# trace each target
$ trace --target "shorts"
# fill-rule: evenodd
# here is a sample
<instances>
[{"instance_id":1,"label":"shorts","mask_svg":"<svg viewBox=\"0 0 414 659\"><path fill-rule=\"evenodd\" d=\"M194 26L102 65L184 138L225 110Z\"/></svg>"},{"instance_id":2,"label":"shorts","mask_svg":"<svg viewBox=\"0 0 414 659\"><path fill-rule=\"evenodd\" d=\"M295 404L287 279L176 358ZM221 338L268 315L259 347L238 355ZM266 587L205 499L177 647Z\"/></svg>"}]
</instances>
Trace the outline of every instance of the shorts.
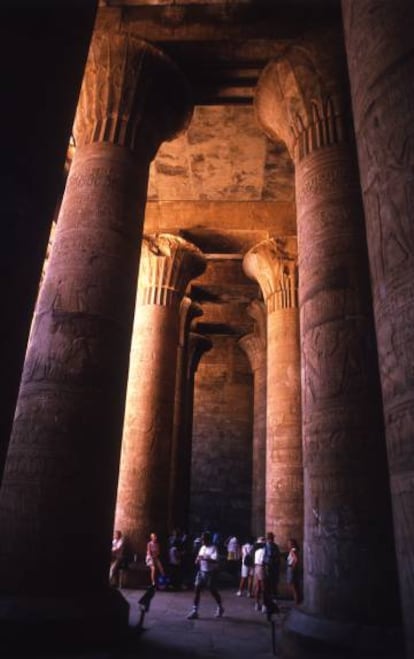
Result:
<instances>
[{"instance_id":1,"label":"shorts","mask_svg":"<svg viewBox=\"0 0 414 659\"><path fill-rule=\"evenodd\" d=\"M254 572L254 568L251 566L242 565L241 568L241 576L242 578L246 578L250 576L253 576Z\"/></svg>"},{"instance_id":2,"label":"shorts","mask_svg":"<svg viewBox=\"0 0 414 659\"><path fill-rule=\"evenodd\" d=\"M287 569L286 575L286 579L287 583L293 585L297 585L299 582L299 577L298 570L292 567L288 566Z\"/></svg>"},{"instance_id":3,"label":"shorts","mask_svg":"<svg viewBox=\"0 0 414 659\"><path fill-rule=\"evenodd\" d=\"M217 575L217 571L203 571L199 570L196 575L194 584L196 587L212 589L214 590L216 587Z\"/></svg>"},{"instance_id":4,"label":"shorts","mask_svg":"<svg viewBox=\"0 0 414 659\"><path fill-rule=\"evenodd\" d=\"M254 568L254 576L256 580L263 581L264 579L264 566L262 565L255 565Z\"/></svg>"}]
</instances>

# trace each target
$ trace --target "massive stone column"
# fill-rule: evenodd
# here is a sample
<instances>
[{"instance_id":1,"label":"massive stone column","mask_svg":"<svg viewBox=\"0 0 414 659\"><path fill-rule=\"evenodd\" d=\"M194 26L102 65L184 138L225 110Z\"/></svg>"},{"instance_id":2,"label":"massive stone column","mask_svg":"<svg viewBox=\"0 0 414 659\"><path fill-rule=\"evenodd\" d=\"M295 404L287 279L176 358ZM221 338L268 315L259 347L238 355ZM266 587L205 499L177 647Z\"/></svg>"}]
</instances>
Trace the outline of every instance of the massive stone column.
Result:
<instances>
[{"instance_id":1,"label":"massive stone column","mask_svg":"<svg viewBox=\"0 0 414 659\"><path fill-rule=\"evenodd\" d=\"M170 529L178 528L182 528L183 523L180 511L181 507L177 500L175 493L177 478L181 468L180 449L181 443L180 438L182 434L186 404L185 395L188 343L191 324L193 319L203 313L201 307L192 301L190 297L186 296L182 299L180 307L179 338L177 356L177 366L172 437L172 448L170 482L169 511L168 516Z\"/></svg>"},{"instance_id":2,"label":"massive stone column","mask_svg":"<svg viewBox=\"0 0 414 659\"><path fill-rule=\"evenodd\" d=\"M344 27L366 221L380 370L384 407L396 544L403 612L409 645L408 656L414 656L414 628L412 624L414 607L414 390L413 381L414 343L414 112L414 67L413 52L414 4L408 0L394 2L366 0L355 2L343 1Z\"/></svg>"},{"instance_id":3,"label":"massive stone column","mask_svg":"<svg viewBox=\"0 0 414 659\"><path fill-rule=\"evenodd\" d=\"M382 635L383 627L393 625L398 619L398 602L394 571L388 483L368 273L363 211L347 101L344 92L346 81L345 63L339 35L334 34L316 44L310 42L291 48L264 69L257 91L256 106L260 121L268 134L284 139L295 162L299 263L299 299L300 309L305 520L304 560L304 605L294 612L289 622L290 628L298 633L349 645L374 642L375 634L363 636L367 625ZM378 578L387 565L387 578Z\"/></svg>"},{"instance_id":4,"label":"massive stone column","mask_svg":"<svg viewBox=\"0 0 414 659\"><path fill-rule=\"evenodd\" d=\"M205 268L205 259L200 250L180 237L167 234L156 234L144 237L142 251L130 362L115 520L115 526L126 534L135 550L142 556L151 532L156 532L164 541L168 533L168 517L174 405L180 318L180 305L189 281L203 272Z\"/></svg>"},{"instance_id":5,"label":"massive stone column","mask_svg":"<svg viewBox=\"0 0 414 659\"><path fill-rule=\"evenodd\" d=\"M84 70L96 12L97 0L86 0L82 3L49 3L41 7L26 3L25 8L4 5L0 23L0 77L5 98L0 107L0 121L2 128L2 151L0 171L0 218L1 227L0 260L1 266L0 293L3 320L0 331L0 358L2 377L2 394L0 398L0 481L2 473L11 431L31 321L37 295L40 276L56 201L61 194L64 162Z\"/></svg>"},{"instance_id":6,"label":"massive stone column","mask_svg":"<svg viewBox=\"0 0 414 659\"><path fill-rule=\"evenodd\" d=\"M192 442L194 391L194 377L203 354L212 349L212 342L209 337L189 331L183 366L183 376L181 384L181 410L174 449L172 460L170 495L171 513L171 525L188 531L190 501L191 479Z\"/></svg>"},{"instance_id":7,"label":"massive stone column","mask_svg":"<svg viewBox=\"0 0 414 659\"><path fill-rule=\"evenodd\" d=\"M35 312L0 497L0 523L3 533L0 561L1 598L0 603L0 622L24 623L34 619L48 625L48 637L67 624L66 635L75 640L78 634L106 636L127 622L127 604L108 584L108 573L130 343L149 163L161 141L174 135L187 120L190 112L186 83L174 65L161 52L131 36L97 31L92 39L74 130L77 148L62 201L50 259Z\"/></svg>"},{"instance_id":8,"label":"massive stone column","mask_svg":"<svg viewBox=\"0 0 414 659\"><path fill-rule=\"evenodd\" d=\"M303 536L303 480L301 428L299 320L297 297L297 246L295 236L263 241L248 251L243 260L244 271L250 277L258 281L262 291L267 311L267 382L266 441L266 489L265 518L266 529L274 532L276 541L282 549L286 549L288 539L293 536L301 544Z\"/></svg>"},{"instance_id":9,"label":"massive stone column","mask_svg":"<svg viewBox=\"0 0 414 659\"><path fill-rule=\"evenodd\" d=\"M266 316L266 309L263 303L258 300L253 300L247 309L248 314L255 319L255 327L253 332L240 338L238 344L248 358L253 375L253 432L252 455L252 491L251 514L251 532L256 536L263 535L266 525L265 513L266 483L266 415L267 389L266 385L267 375Z\"/></svg>"}]
</instances>

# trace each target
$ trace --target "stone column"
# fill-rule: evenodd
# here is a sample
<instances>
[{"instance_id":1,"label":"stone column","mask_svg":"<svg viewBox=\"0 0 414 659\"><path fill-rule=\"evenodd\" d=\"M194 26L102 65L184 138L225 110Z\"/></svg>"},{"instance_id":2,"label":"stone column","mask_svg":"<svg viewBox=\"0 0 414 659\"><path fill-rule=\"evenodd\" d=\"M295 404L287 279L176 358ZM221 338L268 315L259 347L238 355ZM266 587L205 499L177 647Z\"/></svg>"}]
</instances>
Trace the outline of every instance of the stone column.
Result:
<instances>
[{"instance_id":1,"label":"stone column","mask_svg":"<svg viewBox=\"0 0 414 659\"><path fill-rule=\"evenodd\" d=\"M142 556L151 532L156 532L163 541L168 533L168 516L174 403L179 335L180 305L189 281L203 272L205 268L205 259L200 250L180 237L167 234L156 234L144 238L141 255L141 260L130 362L115 520L115 527L120 529L128 536L135 551Z\"/></svg>"},{"instance_id":2,"label":"stone column","mask_svg":"<svg viewBox=\"0 0 414 659\"><path fill-rule=\"evenodd\" d=\"M303 536L303 476L301 434L299 321L297 298L297 247L295 236L262 241L246 253L242 263L246 274L260 284L267 310L267 377L266 448L266 493L265 516L266 530L274 532L276 541L284 551L287 547L288 538L295 537L301 544Z\"/></svg>"},{"instance_id":3,"label":"stone column","mask_svg":"<svg viewBox=\"0 0 414 659\"><path fill-rule=\"evenodd\" d=\"M414 352L414 180L414 63L412 55L412 38L414 27L414 4L408 0L394 2L365 0L358 2L348 1L342 3L347 54L365 212L384 410L394 519L394 527L403 611L408 642L408 656L414 656L414 628L412 624L414 605L414 399L413 374Z\"/></svg>"},{"instance_id":4,"label":"stone column","mask_svg":"<svg viewBox=\"0 0 414 659\"><path fill-rule=\"evenodd\" d=\"M208 337L191 331L188 336L183 378L181 416L181 421L178 431L176 449L172 464L170 498L172 505L172 513L173 525L184 530L188 530L190 503L191 480L192 443L194 392L194 377L203 354L212 349L212 340Z\"/></svg>"},{"instance_id":5,"label":"stone column","mask_svg":"<svg viewBox=\"0 0 414 659\"><path fill-rule=\"evenodd\" d=\"M0 578L2 589L0 620L24 624L33 619L46 624L52 638L55 628L76 640L77 635L106 636L127 622L127 605L121 596L108 586L108 574L129 353L149 163L161 141L175 134L188 118L190 110L186 83L172 62L153 47L126 34L96 32L92 41L74 129L77 147L62 202L49 263L36 308L24 369L0 498L0 524L4 534L0 556Z\"/></svg>"},{"instance_id":6,"label":"stone column","mask_svg":"<svg viewBox=\"0 0 414 659\"><path fill-rule=\"evenodd\" d=\"M346 83L345 62L339 34L322 36L317 44L305 43L299 48L292 47L264 70L257 90L256 107L260 121L268 134L284 139L295 162L299 262L299 293L301 338L303 445L305 510L304 569L304 602L302 610L296 610L290 620L290 628L298 633L349 645L374 643L375 633L364 635L365 626L372 626L380 636L384 625L393 625L399 617L394 570L387 473L368 273L364 221L348 105L343 93ZM377 577L384 572L387 565L387 579Z\"/></svg>"},{"instance_id":7,"label":"stone column","mask_svg":"<svg viewBox=\"0 0 414 659\"><path fill-rule=\"evenodd\" d=\"M252 454L252 492L251 515L251 532L256 537L263 534L266 527L265 514L265 501L266 495L265 491L266 475L266 410L267 392L266 381L267 377L266 358L266 309L263 303L258 300L253 300L247 309L250 316L256 320L254 332L240 338L238 344L245 353L249 361L253 376L253 431Z\"/></svg>"},{"instance_id":8,"label":"stone column","mask_svg":"<svg viewBox=\"0 0 414 659\"><path fill-rule=\"evenodd\" d=\"M81 84L96 13L97 0L86 0L81 3L48 3L41 8L26 4L24 11L3 11L0 23L0 76L6 100L0 106L0 122L2 126L2 160L0 180L0 207L1 227L0 260L1 265L0 292L3 320L0 333L0 358L2 377L2 393L0 397L0 482L10 437L31 321L38 291L38 285L56 201L61 194L63 166ZM39 103L39 84L42 89Z\"/></svg>"},{"instance_id":9,"label":"stone column","mask_svg":"<svg viewBox=\"0 0 414 659\"><path fill-rule=\"evenodd\" d=\"M172 440L172 448L169 503L169 512L168 517L170 530L177 527L181 528L183 523L180 511L182 507L177 501L175 493L175 484L181 469L180 448L180 438L182 434L186 403L185 396L185 392L188 344L190 328L192 320L203 313L200 306L192 301L190 297L185 296L182 301L180 306L179 339L177 357L177 365Z\"/></svg>"}]
</instances>

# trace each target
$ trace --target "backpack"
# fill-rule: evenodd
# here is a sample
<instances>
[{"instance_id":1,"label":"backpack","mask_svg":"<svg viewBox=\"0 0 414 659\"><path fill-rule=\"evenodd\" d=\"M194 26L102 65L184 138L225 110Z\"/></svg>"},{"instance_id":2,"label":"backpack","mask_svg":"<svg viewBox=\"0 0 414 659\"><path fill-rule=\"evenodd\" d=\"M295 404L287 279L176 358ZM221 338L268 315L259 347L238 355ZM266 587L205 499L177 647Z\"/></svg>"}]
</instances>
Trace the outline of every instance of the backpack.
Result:
<instances>
[{"instance_id":1,"label":"backpack","mask_svg":"<svg viewBox=\"0 0 414 659\"><path fill-rule=\"evenodd\" d=\"M159 575L157 581L158 589L161 590L165 590L169 587L170 583L170 578L166 575Z\"/></svg>"},{"instance_id":2,"label":"backpack","mask_svg":"<svg viewBox=\"0 0 414 659\"><path fill-rule=\"evenodd\" d=\"M245 554L243 561L243 565L247 567L252 567L254 564L254 557L253 552L254 554L254 549L253 547L250 551Z\"/></svg>"}]
</instances>

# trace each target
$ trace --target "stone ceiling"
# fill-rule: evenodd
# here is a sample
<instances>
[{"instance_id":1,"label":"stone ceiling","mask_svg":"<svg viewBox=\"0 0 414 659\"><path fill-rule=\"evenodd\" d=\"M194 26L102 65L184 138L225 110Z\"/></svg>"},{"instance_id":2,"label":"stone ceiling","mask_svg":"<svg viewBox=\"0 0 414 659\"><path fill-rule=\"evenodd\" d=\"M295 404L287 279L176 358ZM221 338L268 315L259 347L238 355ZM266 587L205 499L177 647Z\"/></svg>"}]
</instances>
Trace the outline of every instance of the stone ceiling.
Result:
<instances>
[{"instance_id":1,"label":"stone ceiling","mask_svg":"<svg viewBox=\"0 0 414 659\"><path fill-rule=\"evenodd\" d=\"M193 298L202 305L204 315L193 322L195 328L208 333L241 335L252 330L252 320L246 312L247 303L261 295L258 286L243 274L242 255L256 243L269 237L296 233L293 166L283 142L273 143L265 137L256 120L253 105L254 92L260 72L288 44L301 39L308 31L335 19L339 11L339 1L333 0L101 0L97 24L111 25L120 30L130 32L158 46L175 61L189 80L195 103L194 115L186 132L172 141L163 144L151 166L144 232L150 233L159 231L177 233L196 244L208 256L207 272L191 285Z\"/></svg>"}]
</instances>

